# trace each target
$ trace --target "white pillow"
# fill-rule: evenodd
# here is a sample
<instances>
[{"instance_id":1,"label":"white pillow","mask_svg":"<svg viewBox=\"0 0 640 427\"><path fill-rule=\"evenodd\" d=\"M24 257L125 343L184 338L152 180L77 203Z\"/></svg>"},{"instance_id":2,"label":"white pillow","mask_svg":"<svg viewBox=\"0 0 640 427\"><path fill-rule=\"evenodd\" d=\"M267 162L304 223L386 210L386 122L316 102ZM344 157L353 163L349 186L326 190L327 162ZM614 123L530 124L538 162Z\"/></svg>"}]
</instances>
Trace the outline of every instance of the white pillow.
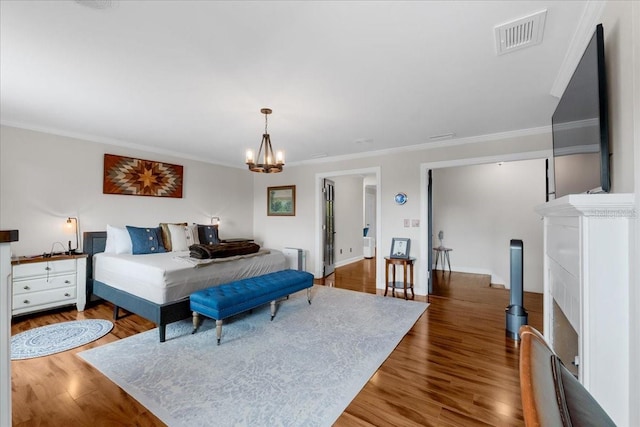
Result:
<instances>
[{"instance_id":1,"label":"white pillow","mask_svg":"<svg viewBox=\"0 0 640 427\"><path fill-rule=\"evenodd\" d=\"M132 244L130 236L128 232L125 228L120 228L107 225L107 241L105 247L105 253L126 254L132 254Z\"/></svg>"},{"instance_id":2,"label":"white pillow","mask_svg":"<svg viewBox=\"0 0 640 427\"><path fill-rule=\"evenodd\" d=\"M171 240L172 251L187 251L189 246L187 242L186 233L186 228L184 225L168 224L169 231Z\"/></svg>"},{"instance_id":3,"label":"white pillow","mask_svg":"<svg viewBox=\"0 0 640 427\"><path fill-rule=\"evenodd\" d=\"M190 246L194 244L198 244L200 243L199 239L198 226L197 224L192 224L194 225L189 225L185 227L186 238L187 242L187 246Z\"/></svg>"},{"instance_id":4,"label":"white pillow","mask_svg":"<svg viewBox=\"0 0 640 427\"><path fill-rule=\"evenodd\" d=\"M109 225L106 226L107 234L107 236L104 253L115 253L116 242L116 238L114 234L113 227Z\"/></svg>"}]
</instances>

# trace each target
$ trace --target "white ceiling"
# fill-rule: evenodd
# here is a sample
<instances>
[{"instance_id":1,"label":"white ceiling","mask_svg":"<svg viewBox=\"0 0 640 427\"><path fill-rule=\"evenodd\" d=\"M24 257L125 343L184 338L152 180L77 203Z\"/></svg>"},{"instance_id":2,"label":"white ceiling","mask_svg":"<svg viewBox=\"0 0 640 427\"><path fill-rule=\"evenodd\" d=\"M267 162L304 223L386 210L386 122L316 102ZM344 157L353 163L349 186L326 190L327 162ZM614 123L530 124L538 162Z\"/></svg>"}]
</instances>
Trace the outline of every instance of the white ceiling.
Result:
<instances>
[{"instance_id":1,"label":"white ceiling","mask_svg":"<svg viewBox=\"0 0 640 427\"><path fill-rule=\"evenodd\" d=\"M0 6L0 108L2 123L80 137L95 141L129 145L157 152L241 167L246 148L257 150L265 124L260 108L270 106L269 131L275 149L285 149L288 164L324 155L331 157L430 143L430 136L455 132L455 139L548 126L558 100L550 94L585 9L586 1L366 2L302 1L296 2L146 1L112 0L112 6L98 11L70 0L48 1L0 1ZM548 9L542 44L499 56L495 53L494 26L544 9Z\"/></svg>"}]
</instances>

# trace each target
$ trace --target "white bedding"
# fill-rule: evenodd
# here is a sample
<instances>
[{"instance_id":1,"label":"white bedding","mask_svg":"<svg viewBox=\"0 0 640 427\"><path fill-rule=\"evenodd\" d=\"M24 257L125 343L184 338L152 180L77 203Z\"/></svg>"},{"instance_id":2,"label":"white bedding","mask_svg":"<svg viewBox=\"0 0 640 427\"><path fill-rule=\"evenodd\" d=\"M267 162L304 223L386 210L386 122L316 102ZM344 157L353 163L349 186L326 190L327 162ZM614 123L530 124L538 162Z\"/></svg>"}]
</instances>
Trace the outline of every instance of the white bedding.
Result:
<instances>
[{"instance_id":1,"label":"white bedding","mask_svg":"<svg viewBox=\"0 0 640 427\"><path fill-rule=\"evenodd\" d=\"M247 277L251 277L285 269L287 261L281 251L269 250L261 254L244 257L235 257L206 264L195 265L185 260L189 257L189 252L172 252L143 255L104 253L95 254L93 260L94 279L115 288L159 304L176 301L187 297L194 291Z\"/></svg>"}]
</instances>

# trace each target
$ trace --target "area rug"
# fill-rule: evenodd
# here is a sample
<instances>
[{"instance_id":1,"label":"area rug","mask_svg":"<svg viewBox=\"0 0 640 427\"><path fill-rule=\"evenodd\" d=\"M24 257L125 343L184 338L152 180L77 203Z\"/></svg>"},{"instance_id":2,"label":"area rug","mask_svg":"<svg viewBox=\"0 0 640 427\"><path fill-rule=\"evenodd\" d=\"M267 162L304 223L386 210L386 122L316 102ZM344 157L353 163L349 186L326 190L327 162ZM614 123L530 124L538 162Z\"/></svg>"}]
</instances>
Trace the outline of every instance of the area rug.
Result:
<instances>
[{"instance_id":1,"label":"area rug","mask_svg":"<svg viewBox=\"0 0 640 427\"><path fill-rule=\"evenodd\" d=\"M113 325L110 321L97 319L90 319L86 320L72 321L58 323L36 328L22 332L11 337L11 360L17 360L33 358L45 356L65 351L91 342L100 338L108 333L112 329Z\"/></svg>"},{"instance_id":2,"label":"area rug","mask_svg":"<svg viewBox=\"0 0 640 427\"><path fill-rule=\"evenodd\" d=\"M196 334L191 334L192 326L189 320L168 324L166 343L159 343L156 329L82 352L77 354L99 370L170 426L331 426L427 308L426 303L379 296L321 286L313 286L311 306L307 303L306 292L298 292L279 304L275 319L271 322L269 305L230 319L223 324L221 345L216 345L215 322L207 319Z\"/></svg>"}]
</instances>

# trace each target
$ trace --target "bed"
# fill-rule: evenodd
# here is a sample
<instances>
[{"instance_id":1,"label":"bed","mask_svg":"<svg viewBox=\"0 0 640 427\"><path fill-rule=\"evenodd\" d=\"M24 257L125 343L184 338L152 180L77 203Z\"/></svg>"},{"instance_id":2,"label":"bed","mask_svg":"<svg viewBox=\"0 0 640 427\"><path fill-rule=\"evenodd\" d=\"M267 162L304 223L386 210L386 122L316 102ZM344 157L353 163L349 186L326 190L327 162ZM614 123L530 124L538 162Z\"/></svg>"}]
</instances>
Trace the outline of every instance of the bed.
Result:
<instances>
[{"instance_id":1,"label":"bed","mask_svg":"<svg viewBox=\"0 0 640 427\"><path fill-rule=\"evenodd\" d=\"M247 277L252 277L286 269L286 260L282 252L274 250L264 250L249 256L239 256L226 259L199 261L190 259L188 251L171 252L143 255L118 255L110 253L104 253L107 237L106 231L83 233L83 242L84 252L88 254L87 263L87 297L94 295L114 304L114 320L117 320L120 308L150 320L158 325L160 342L165 342L166 324L190 317L189 296L192 292Z\"/></svg>"}]
</instances>

